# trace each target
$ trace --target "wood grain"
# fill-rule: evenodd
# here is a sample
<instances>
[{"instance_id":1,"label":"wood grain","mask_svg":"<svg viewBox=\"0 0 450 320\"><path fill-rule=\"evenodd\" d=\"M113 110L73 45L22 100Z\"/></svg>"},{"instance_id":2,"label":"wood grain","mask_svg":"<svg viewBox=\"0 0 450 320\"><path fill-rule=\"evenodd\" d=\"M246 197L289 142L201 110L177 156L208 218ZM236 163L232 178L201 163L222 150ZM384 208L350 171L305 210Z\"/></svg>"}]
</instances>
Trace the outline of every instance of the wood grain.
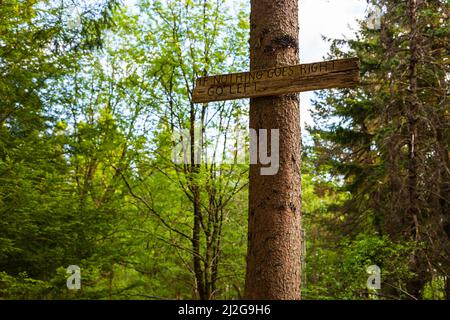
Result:
<instances>
[{"instance_id":1,"label":"wood grain","mask_svg":"<svg viewBox=\"0 0 450 320\"><path fill-rule=\"evenodd\" d=\"M288 66L282 66L274 68L258 70L247 72L203 77L197 79L196 86L193 92L193 103L199 103L257 97L270 96L277 96L285 94L322 89L351 87L359 84L359 69L360 63L358 58L343 59Z\"/></svg>"}]
</instances>

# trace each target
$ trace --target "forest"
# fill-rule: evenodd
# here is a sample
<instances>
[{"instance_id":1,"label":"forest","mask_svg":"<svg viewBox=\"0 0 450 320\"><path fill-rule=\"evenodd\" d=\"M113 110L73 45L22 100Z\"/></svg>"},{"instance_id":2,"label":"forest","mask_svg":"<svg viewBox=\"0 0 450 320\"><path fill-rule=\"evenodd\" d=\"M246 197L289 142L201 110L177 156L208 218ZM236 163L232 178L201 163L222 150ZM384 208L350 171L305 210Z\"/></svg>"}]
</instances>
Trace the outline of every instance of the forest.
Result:
<instances>
[{"instance_id":1,"label":"forest","mask_svg":"<svg viewBox=\"0 0 450 320\"><path fill-rule=\"evenodd\" d=\"M249 202L249 99L194 104L192 96L197 77L249 71L250 0L0 0L0 299L154 299L245 300ZM301 298L305 300L450 300L450 0L368 0L368 5L381 8L380 25L375 27L366 20L359 21L354 39L325 39L331 46L326 60L359 57L361 83L357 87L316 91L312 112L314 123L302 131L301 158ZM77 266L82 279L78 290L68 289L68 266ZM380 287L368 288L368 279L374 267L380 271Z\"/></svg>"}]
</instances>

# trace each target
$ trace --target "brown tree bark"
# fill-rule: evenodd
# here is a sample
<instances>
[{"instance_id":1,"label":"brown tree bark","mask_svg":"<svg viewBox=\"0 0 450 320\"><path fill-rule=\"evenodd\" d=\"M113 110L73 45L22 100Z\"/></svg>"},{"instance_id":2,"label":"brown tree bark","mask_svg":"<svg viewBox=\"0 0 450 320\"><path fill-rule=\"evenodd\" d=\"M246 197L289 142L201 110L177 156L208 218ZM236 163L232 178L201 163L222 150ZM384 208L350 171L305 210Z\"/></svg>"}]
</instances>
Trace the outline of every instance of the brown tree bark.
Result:
<instances>
[{"instance_id":1,"label":"brown tree bark","mask_svg":"<svg viewBox=\"0 0 450 320\"><path fill-rule=\"evenodd\" d=\"M192 103L190 113L190 147L191 145L190 156L191 163L189 169L191 174L190 178L189 187L192 193L192 201L194 212L194 221L192 233L193 263L197 290L200 300L207 300L207 296L205 292L203 273L201 263L200 239L201 223L201 216L200 191L196 181L195 180L195 175L199 172L200 168L199 164L196 163L195 154L195 109Z\"/></svg>"},{"instance_id":2,"label":"brown tree bark","mask_svg":"<svg viewBox=\"0 0 450 320\"><path fill-rule=\"evenodd\" d=\"M299 98L297 94L250 99L250 128L257 130L262 129L279 129L279 157L280 165L277 175L260 175L261 163L250 166L247 270L245 294L246 299L300 299L301 257L300 221L301 217L300 132ZM252 70L295 64L299 64L298 51L298 0L251 0L251 8L250 57Z\"/></svg>"},{"instance_id":3,"label":"brown tree bark","mask_svg":"<svg viewBox=\"0 0 450 320\"><path fill-rule=\"evenodd\" d=\"M408 190L409 196L408 203L407 218L410 222L412 226L412 236L416 243L421 243L422 239L422 220L421 206L419 202L419 185L418 178L420 177L421 167L420 167L423 157L418 149L420 145L418 142L423 137L419 137L418 119L422 108L421 101L418 95L418 66L420 62L420 54L419 50L420 44L420 32L418 22L418 4L417 0L408 0L408 15L410 26L410 44L409 49L410 53L409 68L409 83L408 94L407 109L408 127L410 136L409 147L409 163L407 164L408 174ZM427 264L426 255L417 248L410 256L410 271L415 274L406 284L407 291L413 296L419 299L422 298L422 291L427 282L431 280L431 275Z\"/></svg>"}]
</instances>

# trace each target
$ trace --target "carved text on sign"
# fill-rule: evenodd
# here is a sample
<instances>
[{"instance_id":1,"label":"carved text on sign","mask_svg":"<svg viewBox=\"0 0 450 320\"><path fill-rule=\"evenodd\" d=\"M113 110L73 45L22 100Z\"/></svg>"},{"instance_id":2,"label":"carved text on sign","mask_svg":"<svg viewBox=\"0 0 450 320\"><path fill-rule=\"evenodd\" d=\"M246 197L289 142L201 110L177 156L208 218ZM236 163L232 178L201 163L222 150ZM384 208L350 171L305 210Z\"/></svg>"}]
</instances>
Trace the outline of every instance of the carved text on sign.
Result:
<instances>
[{"instance_id":1,"label":"carved text on sign","mask_svg":"<svg viewBox=\"0 0 450 320\"><path fill-rule=\"evenodd\" d=\"M196 103L256 97L286 94L312 90L331 88L348 87L359 83L359 59L352 58L289 66L284 66L248 72L211 76L198 78L196 84L193 94L193 101Z\"/></svg>"}]
</instances>

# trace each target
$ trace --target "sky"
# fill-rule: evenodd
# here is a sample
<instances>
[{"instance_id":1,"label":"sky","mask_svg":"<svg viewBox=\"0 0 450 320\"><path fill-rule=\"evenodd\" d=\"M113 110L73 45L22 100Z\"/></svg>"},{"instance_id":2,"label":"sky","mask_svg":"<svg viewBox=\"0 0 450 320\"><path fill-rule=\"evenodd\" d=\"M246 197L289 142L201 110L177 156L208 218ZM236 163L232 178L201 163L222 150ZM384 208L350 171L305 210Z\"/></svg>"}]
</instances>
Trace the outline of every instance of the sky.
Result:
<instances>
[{"instance_id":1,"label":"sky","mask_svg":"<svg viewBox=\"0 0 450 320\"><path fill-rule=\"evenodd\" d=\"M329 50L329 46L327 42L322 40L322 35L332 38L354 38L354 35L358 28L357 21L362 19L366 16L367 0L299 0L300 46L300 59L301 63L307 63L320 61L325 58ZM302 132L305 133L305 124L313 124L310 112L312 108L310 100L314 97L314 92L303 92L300 97Z\"/></svg>"}]
</instances>

